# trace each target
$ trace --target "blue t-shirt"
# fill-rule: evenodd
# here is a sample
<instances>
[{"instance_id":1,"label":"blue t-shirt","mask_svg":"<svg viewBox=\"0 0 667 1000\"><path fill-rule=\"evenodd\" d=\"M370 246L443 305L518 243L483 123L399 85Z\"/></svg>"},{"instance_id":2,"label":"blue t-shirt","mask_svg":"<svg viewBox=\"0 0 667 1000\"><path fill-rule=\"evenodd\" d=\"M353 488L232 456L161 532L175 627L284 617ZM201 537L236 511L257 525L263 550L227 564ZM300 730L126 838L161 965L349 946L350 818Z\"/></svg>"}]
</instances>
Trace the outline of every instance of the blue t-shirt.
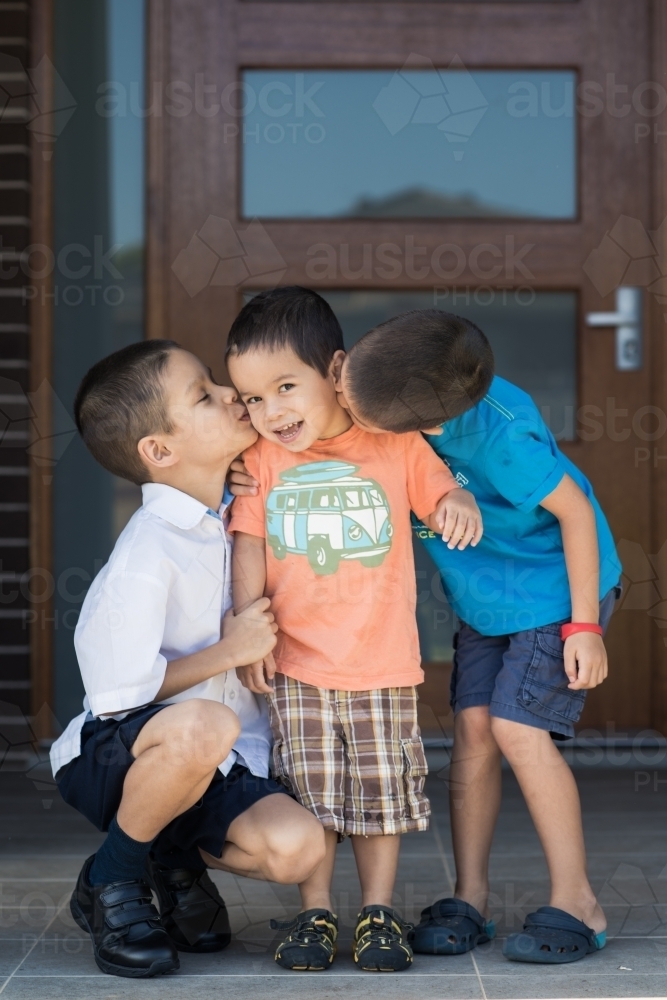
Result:
<instances>
[{"instance_id":1,"label":"blue t-shirt","mask_svg":"<svg viewBox=\"0 0 667 1000\"><path fill-rule=\"evenodd\" d=\"M587 495L595 510L600 558L600 598L619 582L621 567L610 528L585 476L561 452L530 396L502 378L494 378L488 395L468 412L443 424L442 435L426 435L426 439L449 466L458 482L473 493L481 510L484 523L484 535L477 547L450 551L439 535L434 534L413 516L414 529L438 567L446 596L459 618L484 635L504 635L570 618L571 610L570 594L559 521L539 503L557 487L566 472Z\"/></svg>"}]
</instances>

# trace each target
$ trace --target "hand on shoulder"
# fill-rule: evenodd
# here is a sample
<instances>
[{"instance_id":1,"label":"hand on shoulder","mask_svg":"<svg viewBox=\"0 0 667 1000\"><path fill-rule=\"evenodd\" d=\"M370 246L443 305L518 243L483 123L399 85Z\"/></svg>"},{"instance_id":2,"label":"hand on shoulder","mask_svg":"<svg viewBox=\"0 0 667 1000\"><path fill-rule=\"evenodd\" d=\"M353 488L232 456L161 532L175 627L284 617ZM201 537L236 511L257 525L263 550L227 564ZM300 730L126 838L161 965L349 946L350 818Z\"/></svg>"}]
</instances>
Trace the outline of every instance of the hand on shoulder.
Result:
<instances>
[{"instance_id":1,"label":"hand on shoulder","mask_svg":"<svg viewBox=\"0 0 667 1000\"><path fill-rule=\"evenodd\" d=\"M441 499L434 513L427 521L429 527L442 533L442 537L449 549L464 550L469 544L474 548L481 540L483 533L483 524L481 512L473 495L467 490L459 488L450 491Z\"/></svg>"}]
</instances>

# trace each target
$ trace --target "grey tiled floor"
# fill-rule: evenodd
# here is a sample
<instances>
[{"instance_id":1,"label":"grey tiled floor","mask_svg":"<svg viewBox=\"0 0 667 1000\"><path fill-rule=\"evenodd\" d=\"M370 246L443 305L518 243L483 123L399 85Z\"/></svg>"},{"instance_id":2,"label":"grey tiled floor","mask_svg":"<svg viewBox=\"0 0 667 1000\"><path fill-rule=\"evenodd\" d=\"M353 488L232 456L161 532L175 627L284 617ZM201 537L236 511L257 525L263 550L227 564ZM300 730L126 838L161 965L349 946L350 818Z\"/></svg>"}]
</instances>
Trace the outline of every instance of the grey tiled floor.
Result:
<instances>
[{"instance_id":1,"label":"grey tiled floor","mask_svg":"<svg viewBox=\"0 0 667 1000\"><path fill-rule=\"evenodd\" d=\"M610 923L610 941L604 952L569 966L550 968L511 964L502 959L502 937L520 927L525 913L549 901L546 868L526 810L512 776L506 773L504 802L492 856L493 909L501 939L458 958L417 957L413 970L398 976L372 976L355 970L349 948L359 899L350 844L341 846L336 872L335 893L341 928L341 947L333 969L321 974L292 974L276 968L272 958L275 933L269 929L269 919L295 913L298 905L297 890L215 874L231 913L235 939L224 953L208 956L182 955L180 973L156 980L139 982L103 976L93 963L89 941L74 924L68 910L69 895L83 859L99 845L101 835L61 802L49 785L20 773L0 774L0 992L3 1000L159 998L169 1000L225 996L226 1000L292 1000L346 997L432 1000L436 998L667 997L667 847L666 772L648 772L645 764L632 767L577 770L584 809L592 881L604 904ZM431 831L404 839L395 903L408 920L416 919L422 906L451 891L452 865L444 753L433 753L429 790L435 812Z\"/></svg>"}]
</instances>

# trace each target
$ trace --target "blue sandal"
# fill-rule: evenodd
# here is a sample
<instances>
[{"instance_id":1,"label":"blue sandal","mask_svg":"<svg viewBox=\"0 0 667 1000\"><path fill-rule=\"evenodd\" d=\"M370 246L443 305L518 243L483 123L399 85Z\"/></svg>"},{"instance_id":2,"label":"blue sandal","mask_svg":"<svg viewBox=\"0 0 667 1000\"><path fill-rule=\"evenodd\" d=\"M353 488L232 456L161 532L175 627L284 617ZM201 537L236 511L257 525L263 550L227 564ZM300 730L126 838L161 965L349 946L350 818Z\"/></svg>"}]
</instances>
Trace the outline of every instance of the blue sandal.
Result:
<instances>
[{"instance_id":1,"label":"blue sandal","mask_svg":"<svg viewBox=\"0 0 667 1000\"><path fill-rule=\"evenodd\" d=\"M480 944L486 943L495 937L496 929L493 920L487 921L475 908L461 899L453 898L446 898L437 901L422 911L420 921L409 934L408 940L415 952L424 954L453 955L464 954Z\"/></svg>"},{"instance_id":2,"label":"blue sandal","mask_svg":"<svg viewBox=\"0 0 667 1000\"><path fill-rule=\"evenodd\" d=\"M606 931L597 933L580 920L560 909L545 905L526 917L526 921L522 932L510 935L505 942L503 953L506 958L513 961L544 964L562 964L576 961L605 947L606 943Z\"/></svg>"}]
</instances>

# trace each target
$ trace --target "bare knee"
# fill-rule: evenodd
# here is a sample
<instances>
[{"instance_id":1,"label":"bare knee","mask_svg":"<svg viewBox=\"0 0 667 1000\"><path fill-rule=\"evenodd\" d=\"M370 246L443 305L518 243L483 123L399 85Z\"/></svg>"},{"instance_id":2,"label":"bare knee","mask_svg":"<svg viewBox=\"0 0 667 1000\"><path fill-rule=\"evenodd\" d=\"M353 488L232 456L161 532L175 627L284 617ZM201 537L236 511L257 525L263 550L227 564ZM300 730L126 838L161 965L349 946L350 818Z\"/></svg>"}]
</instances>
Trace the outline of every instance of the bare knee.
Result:
<instances>
[{"instance_id":1,"label":"bare knee","mask_svg":"<svg viewBox=\"0 0 667 1000\"><path fill-rule=\"evenodd\" d=\"M298 884L306 880L317 868L325 858L326 850L324 830L320 822L310 813L304 809L288 824L278 824L267 832L267 863L270 880L284 884Z\"/></svg>"},{"instance_id":2,"label":"bare knee","mask_svg":"<svg viewBox=\"0 0 667 1000\"><path fill-rule=\"evenodd\" d=\"M517 732L517 724L505 719L496 717L490 717L490 728L494 738L503 752L510 751L516 746L517 742L520 738L520 732Z\"/></svg>"},{"instance_id":3,"label":"bare knee","mask_svg":"<svg viewBox=\"0 0 667 1000\"><path fill-rule=\"evenodd\" d=\"M457 715L455 721L455 735L456 741L459 745L464 744L467 750L495 749L495 743L491 718L487 706L474 706L461 710Z\"/></svg>"},{"instance_id":4,"label":"bare knee","mask_svg":"<svg viewBox=\"0 0 667 1000\"><path fill-rule=\"evenodd\" d=\"M188 752L188 758L195 768L199 765L205 770L215 767L227 757L241 731L240 721L233 711L220 703L204 699L190 699L172 706L179 711L171 721L174 727L170 725L174 749Z\"/></svg>"},{"instance_id":5,"label":"bare knee","mask_svg":"<svg viewBox=\"0 0 667 1000\"><path fill-rule=\"evenodd\" d=\"M549 732L521 723L502 718L491 717L491 728L493 736L501 751L511 765L533 764L541 765L548 761L554 753L559 760L560 755L553 745Z\"/></svg>"}]
</instances>

